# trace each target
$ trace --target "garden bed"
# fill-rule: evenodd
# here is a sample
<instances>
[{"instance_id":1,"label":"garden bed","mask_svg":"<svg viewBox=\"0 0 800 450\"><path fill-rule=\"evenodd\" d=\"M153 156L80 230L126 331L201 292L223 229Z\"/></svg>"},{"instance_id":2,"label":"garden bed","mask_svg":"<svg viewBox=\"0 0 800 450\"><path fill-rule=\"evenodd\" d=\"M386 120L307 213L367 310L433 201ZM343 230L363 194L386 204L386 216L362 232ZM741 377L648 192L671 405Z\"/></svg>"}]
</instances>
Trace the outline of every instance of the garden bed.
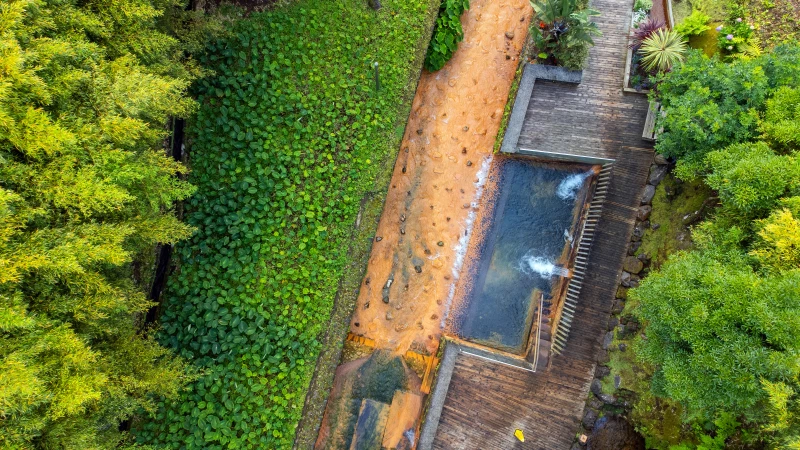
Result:
<instances>
[{"instance_id":1,"label":"garden bed","mask_svg":"<svg viewBox=\"0 0 800 450\"><path fill-rule=\"evenodd\" d=\"M638 24L648 19L660 21L664 23L666 27L671 29L674 25L672 10L672 0L654 0L651 9L635 8L640 2L638 1L634 3L634 9L631 19L630 33L633 33ZM631 41L629 38L629 44L627 52L623 89L625 92L640 93L645 94L649 93L649 84L645 82L640 83L636 80L648 76L639 69L638 60L638 56L630 46Z\"/></svg>"}]
</instances>

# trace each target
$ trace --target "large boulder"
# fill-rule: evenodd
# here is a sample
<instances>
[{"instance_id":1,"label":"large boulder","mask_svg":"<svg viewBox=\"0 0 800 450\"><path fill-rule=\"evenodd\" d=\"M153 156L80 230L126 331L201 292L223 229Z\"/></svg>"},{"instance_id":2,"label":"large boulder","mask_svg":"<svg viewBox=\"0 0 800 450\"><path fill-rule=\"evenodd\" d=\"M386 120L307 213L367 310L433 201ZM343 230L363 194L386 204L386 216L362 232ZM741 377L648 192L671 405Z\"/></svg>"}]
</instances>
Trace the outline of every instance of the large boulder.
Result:
<instances>
[{"instance_id":1,"label":"large boulder","mask_svg":"<svg viewBox=\"0 0 800 450\"><path fill-rule=\"evenodd\" d=\"M638 258L634 256L629 256L624 259L623 265L623 270L632 274L638 274L643 268L643 262Z\"/></svg>"}]
</instances>

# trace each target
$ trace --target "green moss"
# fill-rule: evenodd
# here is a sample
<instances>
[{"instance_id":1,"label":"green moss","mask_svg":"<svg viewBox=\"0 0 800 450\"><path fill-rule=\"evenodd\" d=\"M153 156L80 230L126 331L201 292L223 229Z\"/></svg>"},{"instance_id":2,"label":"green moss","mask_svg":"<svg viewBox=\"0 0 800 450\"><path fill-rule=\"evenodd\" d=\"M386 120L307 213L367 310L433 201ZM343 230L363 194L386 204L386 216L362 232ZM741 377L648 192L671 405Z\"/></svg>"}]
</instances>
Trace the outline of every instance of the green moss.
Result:
<instances>
[{"instance_id":1,"label":"green moss","mask_svg":"<svg viewBox=\"0 0 800 450\"><path fill-rule=\"evenodd\" d=\"M649 221L660 226L657 230L648 229L642 239L642 244L636 254L646 253L652 260L652 267L657 268L666 260L669 255L679 250L691 248L691 243L688 232L683 224L683 217L700 209L704 201L714 193L699 180L688 182L683 182L668 174L658 187L652 203L653 208Z\"/></svg>"},{"instance_id":2,"label":"green moss","mask_svg":"<svg viewBox=\"0 0 800 450\"><path fill-rule=\"evenodd\" d=\"M685 18L691 14L692 10L692 5L689 0L673 0L672 5L672 13L675 25L681 24Z\"/></svg>"}]
</instances>

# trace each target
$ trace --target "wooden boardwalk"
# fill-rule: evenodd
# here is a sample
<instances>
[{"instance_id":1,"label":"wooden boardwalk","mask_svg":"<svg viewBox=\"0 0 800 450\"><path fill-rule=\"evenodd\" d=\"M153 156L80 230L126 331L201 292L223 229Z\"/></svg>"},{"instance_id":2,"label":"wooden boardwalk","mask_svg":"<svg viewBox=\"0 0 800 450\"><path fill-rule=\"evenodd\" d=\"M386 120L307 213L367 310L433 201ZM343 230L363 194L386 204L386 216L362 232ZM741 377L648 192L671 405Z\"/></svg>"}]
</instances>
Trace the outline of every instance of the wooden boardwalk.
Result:
<instances>
[{"instance_id":1,"label":"wooden boardwalk","mask_svg":"<svg viewBox=\"0 0 800 450\"><path fill-rule=\"evenodd\" d=\"M541 80L536 82L518 143L520 148L616 159L610 186L592 249L587 272L569 339L563 353L552 358L549 370L532 373L462 354L457 358L433 445L436 449L520 449L565 450L571 447L577 431L607 324L624 257L653 155L650 145L641 138L647 110L647 97L637 94L622 94L628 28L633 0L592 0L592 6L603 14L595 20L604 33L590 53L590 59L581 84L575 85ZM523 429L526 439L523 444L513 437L515 428Z\"/></svg>"}]
</instances>

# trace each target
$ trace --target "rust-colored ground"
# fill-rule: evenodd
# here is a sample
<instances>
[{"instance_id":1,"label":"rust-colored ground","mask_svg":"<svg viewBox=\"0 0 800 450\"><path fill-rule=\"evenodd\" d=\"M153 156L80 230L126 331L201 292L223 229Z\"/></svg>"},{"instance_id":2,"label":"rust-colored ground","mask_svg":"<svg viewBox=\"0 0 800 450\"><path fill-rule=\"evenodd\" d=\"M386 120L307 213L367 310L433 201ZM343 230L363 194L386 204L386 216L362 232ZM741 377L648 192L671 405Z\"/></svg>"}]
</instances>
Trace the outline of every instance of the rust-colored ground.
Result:
<instances>
[{"instance_id":1,"label":"rust-colored ground","mask_svg":"<svg viewBox=\"0 0 800 450\"><path fill-rule=\"evenodd\" d=\"M480 175L486 173L506 101L530 20L531 10L528 0L474 0L469 10L462 16L465 38L451 61L437 73L423 73L419 84L367 270L351 325L351 332L375 339L377 348L385 348L401 353L411 348L433 352L438 345L446 303L460 268L467 241L465 235L474 219L477 197L481 188Z\"/></svg>"}]
</instances>

